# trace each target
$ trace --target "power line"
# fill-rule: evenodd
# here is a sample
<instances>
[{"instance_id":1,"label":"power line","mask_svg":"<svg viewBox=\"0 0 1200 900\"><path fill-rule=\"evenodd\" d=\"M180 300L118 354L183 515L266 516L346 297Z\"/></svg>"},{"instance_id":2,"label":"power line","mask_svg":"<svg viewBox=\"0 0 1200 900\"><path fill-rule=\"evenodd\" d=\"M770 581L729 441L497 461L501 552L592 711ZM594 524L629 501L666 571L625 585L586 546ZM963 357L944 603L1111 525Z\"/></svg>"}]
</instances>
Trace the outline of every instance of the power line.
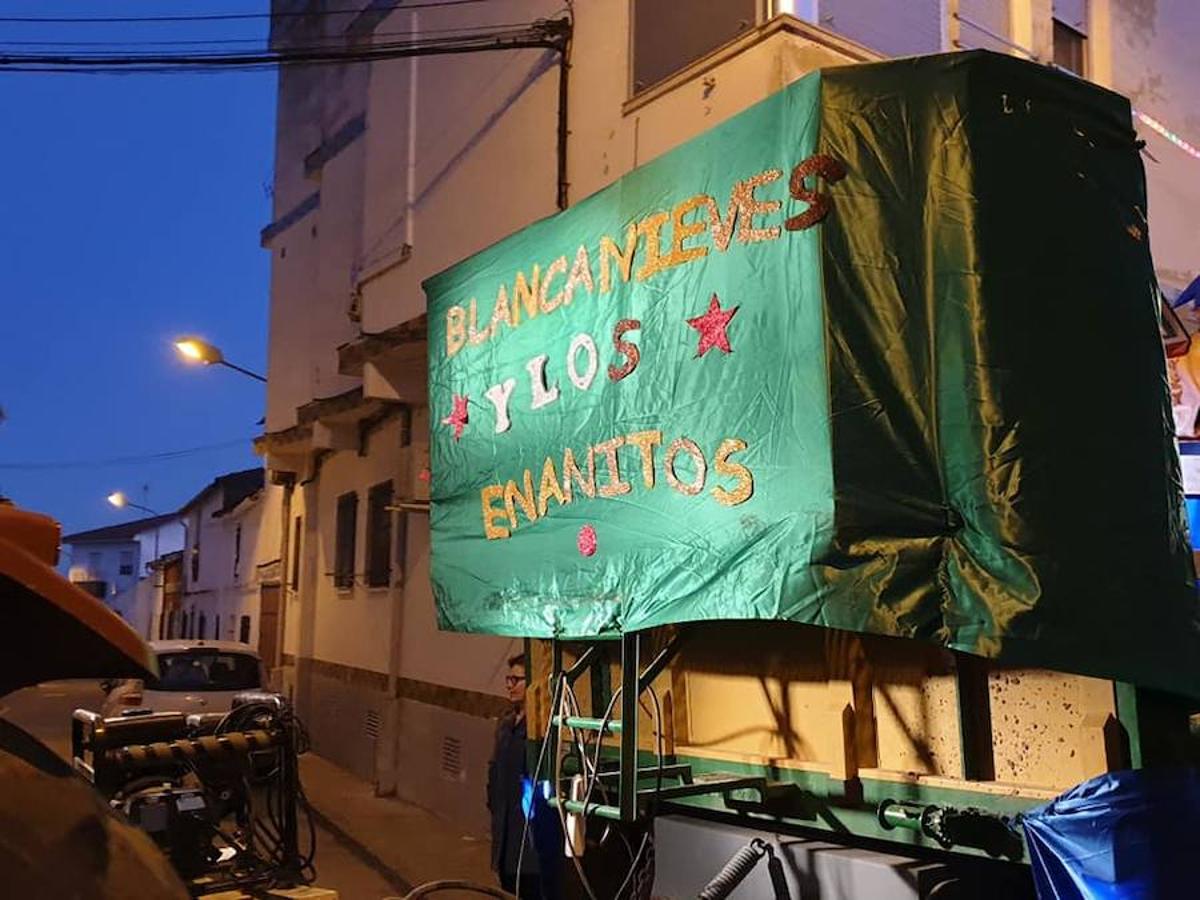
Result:
<instances>
[{"instance_id":1,"label":"power line","mask_svg":"<svg viewBox=\"0 0 1200 900\"><path fill-rule=\"evenodd\" d=\"M248 437L224 442L151 454L123 456L98 459L49 462L0 462L0 471L41 471L104 467L172 460L208 452L240 446L250 447L252 439Z\"/></svg>"},{"instance_id":2,"label":"power line","mask_svg":"<svg viewBox=\"0 0 1200 900\"><path fill-rule=\"evenodd\" d=\"M109 24L132 23L136 24L252 20L338 16L358 16L362 9L347 9L305 12L239 13L150 16L64 17L28 17L14 16L0 17L0 23L57 24ZM426 0L422 2L398 4L388 11L406 11L414 9L449 7L486 2L488 0Z\"/></svg>"},{"instance_id":3,"label":"power line","mask_svg":"<svg viewBox=\"0 0 1200 900\"><path fill-rule=\"evenodd\" d=\"M231 44L251 44L262 46L266 43L263 38L235 38L179 39L133 41L115 39L110 41L92 40L77 41L57 40L12 40L0 39L0 46L71 47L128 47L197 46ZM482 32L507 29L526 28L532 26L534 22L524 22L447 28L421 29L417 31L376 31L371 34L375 38L415 38L427 34L437 34ZM316 42L309 46L320 46L327 45L344 46L346 38L340 34Z\"/></svg>"},{"instance_id":4,"label":"power line","mask_svg":"<svg viewBox=\"0 0 1200 900\"><path fill-rule=\"evenodd\" d=\"M526 27L477 33L447 35L349 48L317 46L246 52L109 54L88 54L16 53L0 54L0 71L78 72L95 71L159 71L181 67L196 70L207 68L253 68L307 64L337 64L394 59L417 55L453 54L503 49L546 48L562 48L570 26L566 20L535 22Z\"/></svg>"}]
</instances>

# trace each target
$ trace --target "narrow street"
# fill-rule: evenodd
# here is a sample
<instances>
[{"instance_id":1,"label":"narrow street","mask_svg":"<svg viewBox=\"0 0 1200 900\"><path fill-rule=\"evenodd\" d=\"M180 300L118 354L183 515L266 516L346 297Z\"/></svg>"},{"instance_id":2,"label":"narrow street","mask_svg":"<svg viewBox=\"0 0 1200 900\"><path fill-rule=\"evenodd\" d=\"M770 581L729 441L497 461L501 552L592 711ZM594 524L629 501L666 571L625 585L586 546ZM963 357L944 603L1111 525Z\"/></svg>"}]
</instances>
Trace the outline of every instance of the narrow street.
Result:
<instances>
[{"instance_id":1,"label":"narrow street","mask_svg":"<svg viewBox=\"0 0 1200 900\"><path fill-rule=\"evenodd\" d=\"M75 708L97 709L103 696L96 681L60 681L51 682L15 692L0 699L0 716L24 728L49 746L64 759L69 759L71 714ZM316 861L318 875L316 885L338 891L341 900L376 900L397 895L395 890L374 870L365 864L331 834L318 827L317 832L318 847ZM307 846L307 832L301 835L302 846Z\"/></svg>"}]
</instances>

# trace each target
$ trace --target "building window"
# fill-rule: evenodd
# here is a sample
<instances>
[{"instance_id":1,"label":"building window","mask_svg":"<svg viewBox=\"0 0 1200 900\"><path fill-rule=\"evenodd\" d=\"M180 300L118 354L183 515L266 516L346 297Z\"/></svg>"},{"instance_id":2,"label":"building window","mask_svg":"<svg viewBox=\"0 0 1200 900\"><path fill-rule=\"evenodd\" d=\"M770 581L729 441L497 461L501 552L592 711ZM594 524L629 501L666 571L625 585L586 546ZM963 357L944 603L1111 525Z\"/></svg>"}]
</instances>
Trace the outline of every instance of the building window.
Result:
<instances>
[{"instance_id":1,"label":"building window","mask_svg":"<svg viewBox=\"0 0 1200 900\"><path fill-rule=\"evenodd\" d=\"M120 550L119 567L119 575L124 576L129 576L134 574L134 559L132 550Z\"/></svg>"},{"instance_id":2,"label":"building window","mask_svg":"<svg viewBox=\"0 0 1200 900\"><path fill-rule=\"evenodd\" d=\"M402 511L397 514L395 522L395 558L398 570L395 575L396 584L402 583L407 569L407 545L409 513Z\"/></svg>"},{"instance_id":3,"label":"building window","mask_svg":"<svg viewBox=\"0 0 1200 900\"><path fill-rule=\"evenodd\" d=\"M214 622L213 637L216 640L220 640L220 616L218 613L214 618Z\"/></svg>"},{"instance_id":4,"label":"building window","mask_svg":"<svg viewBox=\"0 0 1200 900\"><path fill-rule=\"evenodd\" d=\"M354 569L356 557L356 535L358 499L356 491L340 495L337 500L336 523L334 585L339 588L352 588L354 583Z\"/></svg>"},{"instance_id":5,"label":"building window","mask_svg":"<svg viewBox=\"0 0 1200 900\"><path fill-rule=\"evenodd\" d=\"M94 551L88 553L88 566L89 574L93 576L99 574L101 567L102 553Z\"/></svg>"},{"instance_id":6,"label":"building window","mask_svg":"<svg viewBox=\"0 0 1200 900\"><path fill-rule=\"evenodd\" d=\"M290 586L293 592L298 591L300 574L302 535L303 520L301 516L296 516L294 520L293 532Z\"/></svg>"},{"instance_id":7,"label":"building window","mask_svg":"<svg viewBox=\"0 0 1200 900\"><path fill-rule=\"evenodd\" d=\"M1056 17L1053 22L1053 48L1055 65L1081 76L1085 76L1086 44L1086 35Z\"/></svg>"},{"instance_id":8,"label":"building window","mask_svg":"<svg viewBox=\"0 0 1200 900\"><path fill-rule=\"evenodd\" d=\"M754 27L758 22L759 0L693 0L687 3L674 3L661 0L633 0L632 19L633 34L632 93L637 93L659 83L716 48Z\"/></svg>"},{"instance_id":9,"label":"building window","mask_svg":"<svg viewBox=\"0 0 1200 900\"><path fill-rule=\"evenodd\" d=\"M250 644L250 638L251 620L249 615L244 615L240 617L239 638L240 642L246 644Z\"/></svg>"},{"instance_id":10,"label":"building window","mask_svg":"<svg viewBox=\"0 0 1200 900\"><path fill-rule=\"evenodd\" d=\"M233 574L235 579L238 578L240 565L242 544L242 526L240 523L236 526L235 535L235 541L233 567Z\"/></svg>"},{"instance_id":11,"label":"building window","mask_svg":"<svg viewBox=\"0 0 1200 900\"><path fill-rule=\"evenodd\" d=\"M399 423L399 446L404 447L410 446L412 441L412 408L405 404L401 409Z\"/></svg>"},{"instance_id":12,"label":"building window","mask_svg":"<svg viewBox=\"0 0 1200 900\"><path fill-rule=\"evenodd\" d=\"M373 587L385 587L390 584L391 576L392 513L389 508L393 498L393 488L391 480L371 487L368 496L367 544L367 585Z\"/></svg>"},{"instance_id":13,"label":"building window","mask_svg":"<svg viewBox=\"0 0 1200 900\"><path fill-rule=\"evenodd\" d=\"M206 634L207 622L205 613L201 612L198 619L198 627L196 635L198 639L203 639L207 636Z\"/></svg>"}]
</instances>

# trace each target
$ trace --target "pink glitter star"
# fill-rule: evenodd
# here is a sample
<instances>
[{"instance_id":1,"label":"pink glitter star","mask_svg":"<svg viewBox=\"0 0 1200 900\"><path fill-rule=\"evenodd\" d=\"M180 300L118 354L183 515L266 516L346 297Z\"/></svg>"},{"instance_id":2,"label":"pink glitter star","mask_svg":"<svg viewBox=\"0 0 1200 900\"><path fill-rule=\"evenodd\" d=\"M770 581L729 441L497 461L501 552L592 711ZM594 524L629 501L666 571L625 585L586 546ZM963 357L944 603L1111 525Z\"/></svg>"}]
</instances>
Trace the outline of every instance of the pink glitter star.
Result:
<instances>
[{"instance_id":1,"label":"pink glitter star","mask_svg":"<svg viewBox=\"0 0 1200 900\"><path fill-rule=\"evenodd\" d=\"M712 347L716 347L727 354L732 352L727 333L728 324L740 307L736 307L726 310L721 309L717 295L713 293L707 312L700 316L686 320L687 324L698 331L700 335L696 358L701 357Z\"/></svg>"},{"instance_id":2,"label":"pink glitter star","mask_svg":"<svg viewBox=\"0 0 1200 900\"><path fill-rule=\"evenodd\" d=\"M468 421L468 396L454 394L453 399L453 408L451 414L441 420L442 424L452 426L454 431L454 438L456 442L460 439L462 432Z\"/></svg>"}]
</instances>

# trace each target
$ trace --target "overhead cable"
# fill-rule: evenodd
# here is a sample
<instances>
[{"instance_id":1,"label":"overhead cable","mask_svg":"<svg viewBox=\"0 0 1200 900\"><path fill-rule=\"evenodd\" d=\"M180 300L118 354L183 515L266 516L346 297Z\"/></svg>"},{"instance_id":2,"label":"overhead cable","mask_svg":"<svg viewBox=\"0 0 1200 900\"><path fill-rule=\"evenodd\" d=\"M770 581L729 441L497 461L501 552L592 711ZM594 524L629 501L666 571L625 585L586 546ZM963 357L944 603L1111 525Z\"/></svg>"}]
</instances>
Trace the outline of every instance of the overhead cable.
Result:
<instances>
[{"instance_id":1,"label":"overhead cable","mask_svg":"<svg viewBox=\"0 0 1200 900\"><path fill-rule=\"evenodd\" d=\"M0 53L0 71L77 72L95 70L159 71L179 67L192 69L219 68L229 69L322 64L341 64L385 60L420 55L454 54L506 49L562 47L568 26L565 20L535 23L528 27L467 34L457 34L382 43L359 47L302 46L244 52L112 54Z\"/></svg>"},{"instance_id":2,"label":"overhead cable","mask_svg":"<svg viewBox=\"0 0 1200 900\"><path fill-rule=\"evenodd\" d=\"M53 16L0 16L0 23L57 24L136 24L253 20L272 20L294 18L314 18L340 16L358 16L363 12L361 8L338 10L323 10L308 12L230 13L148 16L57 17ZM487 2L487 0L423 0L423 2L406 3L396 6L394 10L405 11L419 9L449 7Z\"/></svg>"},{"instance_id":3,"label":"overhead cable","mask_svg":"<svg viewBox=\"0 0 1200 900\"><path fill-rule=\"evenodd\" d=\"M0 38L0 46L71 47L148 47L171 46L201 46L231 44L250 44L263 46L265 42L262 37L232 37L225 38L144 40L136 41L118 39L108 40L11 40ZM444 28L422 28L417 31L372 31L372 38L414 38L428 34L461 34L533 27L534 22L502 23L471 26L467 25ZM338 34L319 39L313 44L317 46L328 44L346 46L345 35Z\"/></svg>"},{"instance_id":4,"label":"overhead cable","mask_svg":"<svg viewBox=\"0 0 1200 900\"><path fill-rule=\"evenodd\" d=\"M249 448L253 439L249 437L211 444L150 454L133 455L94 459L82 459L63 461L0 462L0 471L41 471L105 467L172 460L187 457L193 455L241 446Z\"/></svg>"}]
</instances>

